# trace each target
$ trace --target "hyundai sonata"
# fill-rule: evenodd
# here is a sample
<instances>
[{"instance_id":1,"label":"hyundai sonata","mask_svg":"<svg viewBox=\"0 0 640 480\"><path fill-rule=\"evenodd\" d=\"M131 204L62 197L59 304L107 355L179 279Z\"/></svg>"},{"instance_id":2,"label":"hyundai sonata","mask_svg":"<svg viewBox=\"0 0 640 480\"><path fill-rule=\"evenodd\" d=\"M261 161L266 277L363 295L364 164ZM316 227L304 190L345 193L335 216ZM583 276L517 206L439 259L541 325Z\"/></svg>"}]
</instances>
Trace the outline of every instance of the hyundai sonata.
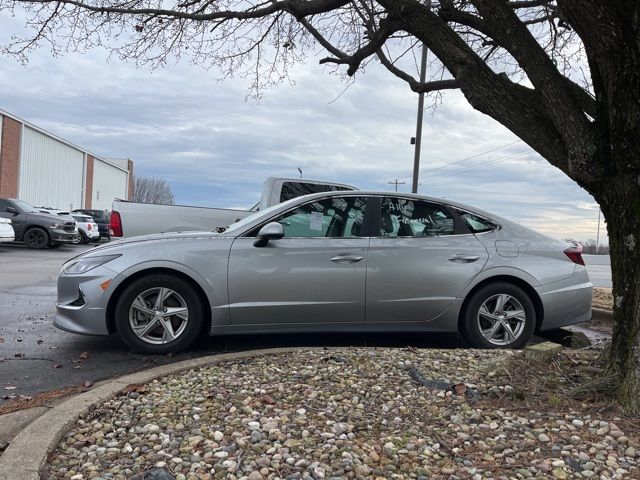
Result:
<instances>
[{"instance_id":1,"label":"hyundai sonata","mask_svg":"<svg viewBox=\"0 0 640 480\"><path fill-rule=\"evenodd\" d=\"M204 232L166 233L115 241L84 253L63 265L58 281L57 312L54 325L69 332L102 335L117 334L135 351L159 354L187 349L200 336L246 333L285 332L460 332L471 345L484 348L521 348L534 332L590 320L592 287L583 262L580 247L557 241L487 212L455 202L415 195L356 191L323 193L300 197L272 207L237 222L222 233Z\"/></svg>"}]
</instances>

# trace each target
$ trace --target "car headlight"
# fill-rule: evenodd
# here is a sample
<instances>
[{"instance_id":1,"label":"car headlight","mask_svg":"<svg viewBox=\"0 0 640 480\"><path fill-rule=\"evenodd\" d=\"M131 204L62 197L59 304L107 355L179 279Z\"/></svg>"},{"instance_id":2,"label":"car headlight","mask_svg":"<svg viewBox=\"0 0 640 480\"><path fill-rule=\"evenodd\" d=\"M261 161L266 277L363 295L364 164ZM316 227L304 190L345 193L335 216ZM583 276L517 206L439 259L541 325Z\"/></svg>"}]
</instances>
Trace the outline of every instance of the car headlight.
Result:
<instances>
[{"instance_id":1,"label":"car headlight","mask_svg":"<svg viewBox=\"0 0 640 480\"><path fill-rule=\"evenodd\" d=\"M63 229L64 225L64 223L59 223L53 222L49 227L49 228L54 229Z\"/></svg>"},{"instance_id":2,"label":"car headlight","mask_svg":"<svg viewBox=\"0 0 640 480\"><path fill-rule=\"evenodd\" d=\"M85 273L112 260L121 256L122 255L109 255L105 256L100 256L80 258L69 262L62 267L62 271L66 274L80 274Z\"/></svg>"}]
</instances>

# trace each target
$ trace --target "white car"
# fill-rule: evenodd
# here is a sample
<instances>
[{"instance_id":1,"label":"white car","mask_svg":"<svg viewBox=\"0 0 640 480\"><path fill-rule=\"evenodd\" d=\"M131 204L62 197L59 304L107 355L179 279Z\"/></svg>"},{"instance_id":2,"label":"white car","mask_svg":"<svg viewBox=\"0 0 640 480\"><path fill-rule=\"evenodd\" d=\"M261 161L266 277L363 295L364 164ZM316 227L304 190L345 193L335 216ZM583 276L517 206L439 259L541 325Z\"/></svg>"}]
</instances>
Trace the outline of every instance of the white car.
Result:
<instances>
[{"instance_id":1,"label":"white car","mask_svg":"<svg viewBox=\"0 0 640 480\"><path fill-rule=\"evenodd\" d=\"M76 221L77 228L81 238L81 243L88 243L91 241L96 241L99 239L100 235L97 223L90 216L78 214L70 214L72 218Z\"/></svg>"},{"instance_id":2,"label":"white car","mask_svg":"<svg viewBox=\"0 0 640 480\"><path fill-rule=\"evenodd\" d=\"M4 218L0 217L0 242L9 242L14 241L15 235L11 220Z\"/></svg>"}]
</instances>

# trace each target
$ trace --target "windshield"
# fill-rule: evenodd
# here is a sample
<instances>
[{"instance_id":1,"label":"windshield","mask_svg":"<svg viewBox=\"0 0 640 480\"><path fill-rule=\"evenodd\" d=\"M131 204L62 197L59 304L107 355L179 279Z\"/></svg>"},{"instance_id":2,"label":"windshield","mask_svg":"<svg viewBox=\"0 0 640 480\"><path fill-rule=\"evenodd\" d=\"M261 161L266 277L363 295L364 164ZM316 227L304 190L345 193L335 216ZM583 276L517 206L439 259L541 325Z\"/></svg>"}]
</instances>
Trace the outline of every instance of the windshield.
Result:
<instances>
[{"instance_id":1,"label":"windshield","mask_svg":"<svg viewBox=\"0 0 640 480\"><path fill-rule=\"evenodd\" d=\"M231 225L223 233L234 232L242 228L251 223L255 220L264 217L268 217L274 211L284 206L292 203L299 198L295 198L285 202L274 205L258 212L250 215Z\"/></svg>"},{"instance_id":2,"label":"windshield","mask_svg":"<svg viewBox=\"0 0 640 480\"><path fill-rule=\"evenodd\" d=\"M41 213L41 212L26 202L21 200L11 200L12 203L20 210L24 213Z\"/></svg>"}]
</instances>

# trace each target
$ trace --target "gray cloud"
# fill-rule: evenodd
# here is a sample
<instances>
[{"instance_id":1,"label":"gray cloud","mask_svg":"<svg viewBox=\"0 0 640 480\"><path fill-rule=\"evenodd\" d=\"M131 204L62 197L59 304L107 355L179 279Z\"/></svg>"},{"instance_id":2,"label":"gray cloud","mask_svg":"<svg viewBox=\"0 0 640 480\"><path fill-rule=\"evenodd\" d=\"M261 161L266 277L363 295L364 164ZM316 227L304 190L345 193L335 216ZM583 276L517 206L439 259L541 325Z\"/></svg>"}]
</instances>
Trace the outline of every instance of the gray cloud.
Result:
<instances>
[{"instance_id":1,"label":"gray cloud","mask_svg":"<svg viewBox=\"0 0 640 480\"><path fill-rule=\"evenodd\" d=\"M12 59L0 56L0 107L99 154L134 158L138 174L166 177L172 185L180 203L214 206L248 206L258 200L262 181L269 175L297 176L296 167L302 167L305 177L340 181L364 188L391 189L388 181L397 177L405 181L404 191L409 191L414 153L408 139L414 135L417 98L401 81L372 65L345 91L345 81L314 62L294 68L292 82L266 92L261 102L244 100L249 87L242 78L218 82L216 73L183 62L151 72L114 59L107 61L106 54L98 49L84 54L70 53L54 59L45 49L36 51L25 68ZM503 215L555 237L595 238L597 209L592 198L558 170L530 151L491 165L479 166L528 149L520 142L449 168L443 166L518 140L507 129L469 107L461 93L448 92L436 113L425 115L422 184L423 193L460 200ZM0 31L9 32L18 28L16 19L1 18Z\"/></svg>"}]
</instances>

